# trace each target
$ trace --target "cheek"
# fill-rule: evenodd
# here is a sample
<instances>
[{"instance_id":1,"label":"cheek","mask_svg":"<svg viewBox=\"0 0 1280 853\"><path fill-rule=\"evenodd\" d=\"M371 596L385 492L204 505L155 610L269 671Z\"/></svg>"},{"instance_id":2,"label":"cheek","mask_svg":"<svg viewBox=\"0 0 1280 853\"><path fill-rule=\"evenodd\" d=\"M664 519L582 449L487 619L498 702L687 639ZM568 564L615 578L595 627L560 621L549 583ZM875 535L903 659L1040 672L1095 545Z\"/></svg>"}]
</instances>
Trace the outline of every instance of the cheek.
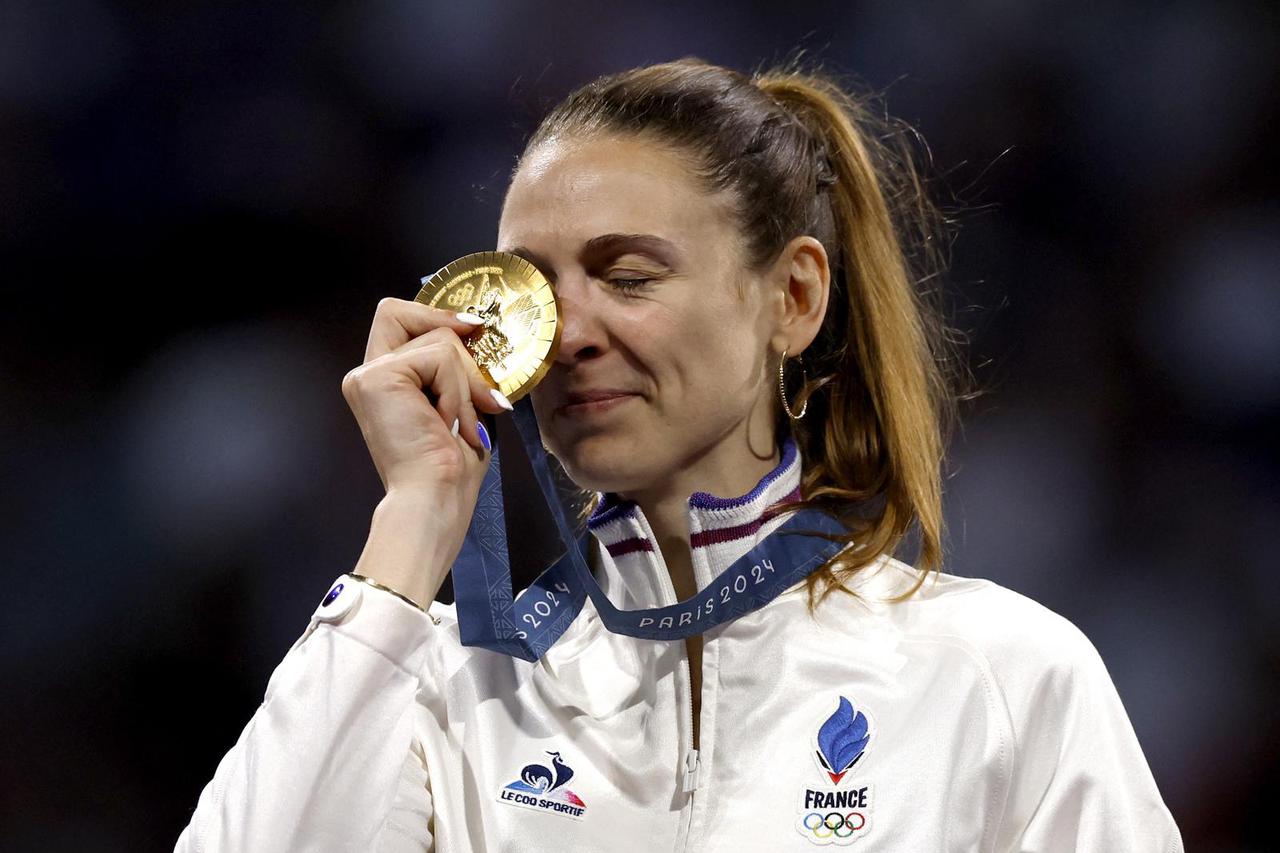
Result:
<instances>
[{"instance_id":1,"label":"cheek","mask_svg":"<svg viewBox=\"0 0 1280 853\"><path fill-rule=\"evenodd\" d=\"M760 357L754 332L747 319L739 316L712 315L694 323L682 324L678 332L668 337L669 354L665 357L679 373L681 386L686 393L695 394L702 401L729 408L739 408L738 401L749 402L758 383Z\"/></svg>"}]
</instances>

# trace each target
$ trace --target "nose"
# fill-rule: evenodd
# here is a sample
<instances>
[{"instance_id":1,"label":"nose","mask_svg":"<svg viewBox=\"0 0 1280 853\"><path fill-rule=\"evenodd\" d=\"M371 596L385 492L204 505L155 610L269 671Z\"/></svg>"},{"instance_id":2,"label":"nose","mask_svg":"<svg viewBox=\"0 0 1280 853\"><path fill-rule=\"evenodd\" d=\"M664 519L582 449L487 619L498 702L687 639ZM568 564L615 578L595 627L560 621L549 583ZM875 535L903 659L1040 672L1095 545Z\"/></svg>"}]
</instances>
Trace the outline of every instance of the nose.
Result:
<instances>
[{"instance_id":1,"label":"nose","mask_svg":"<svg viewBox=\"0 0 1280 853\"><path fill-rule=\"evenodd\" d=\"M598 308L599 294L594 291L589 282L584 281L571 284L562 280L561 286L557 288L556 295L561 321L561 336L556 363L568 367L584 360L599 357L608 347L607 336Z\"/></svg>"}]
</instances>

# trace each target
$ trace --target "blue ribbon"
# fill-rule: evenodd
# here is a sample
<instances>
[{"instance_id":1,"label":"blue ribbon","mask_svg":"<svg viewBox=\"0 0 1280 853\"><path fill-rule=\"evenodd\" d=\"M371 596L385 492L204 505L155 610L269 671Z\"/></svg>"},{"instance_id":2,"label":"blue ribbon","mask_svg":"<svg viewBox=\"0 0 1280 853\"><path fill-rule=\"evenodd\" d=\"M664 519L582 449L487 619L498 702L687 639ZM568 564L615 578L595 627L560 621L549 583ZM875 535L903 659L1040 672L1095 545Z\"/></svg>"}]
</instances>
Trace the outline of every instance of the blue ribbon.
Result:
<instances>
[{"instance_id":1,"label":"blue ribbon","mask_svg":"<svg viewBox=\"0 0 1280 853\"><path fill-rule=\"evenodd\" d=\"M847 529L832 517L815 510L796 510L778 527L694 596L671 606L621 611L610 602L590 571L586 557L592 536L589 531L575 538L558 495L528 395L516 403L512 415L531 466L567 550L564 556L538 576L518 597L513 596L503 504L499 447L495 439L473 517L452 573L462 645L482 647L534 662L568 629L589 595L605 626L612 632L640 638L664 640L685 639L759 608L817 568L846 544L810 534L847 535Z\"/></svg>"}]
</instances>

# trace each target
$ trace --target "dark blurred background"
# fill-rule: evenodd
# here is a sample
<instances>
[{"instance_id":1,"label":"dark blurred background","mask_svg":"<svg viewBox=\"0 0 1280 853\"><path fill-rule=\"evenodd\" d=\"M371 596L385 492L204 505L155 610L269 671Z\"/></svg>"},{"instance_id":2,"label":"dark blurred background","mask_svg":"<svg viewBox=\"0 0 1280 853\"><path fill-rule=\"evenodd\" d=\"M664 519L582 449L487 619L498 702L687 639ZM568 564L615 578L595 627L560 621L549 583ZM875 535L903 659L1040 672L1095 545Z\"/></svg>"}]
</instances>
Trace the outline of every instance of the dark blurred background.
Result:
<instances>
[{"instance_id":1,"label":"dark blurred background","mask_svg":"<svg viewBox=\"0 0 1280 853\"><path fill-rule=\"evenodd\" d=\"M939 200L959 212L946 298L985 396L967 410L947 485L950 573L990 578L1035 598L1079 624L1101 651L1190 852L1280 850L1272 805L1280 793L1274 704L1280 672L1280 587L1273 543L1280 520L1275 434L1280 407L1280 211L1277 204L1277 5L1265 2L1057 3L634 3L616 7L587 2L119 3L3 0L0 4L0 464L3 468L0 556L3 566L0 845L5 851L170 850L206 782L260 702L268 677L335 576L354 566L382 488L338 386L360 359L377 300L415 295L419 278L459 255L493 246L506 173L543 108L594 75L691 54L746 70L797 51L883 91L888 112L914 125L928 142Z\"/></svg>"}]
</instances>

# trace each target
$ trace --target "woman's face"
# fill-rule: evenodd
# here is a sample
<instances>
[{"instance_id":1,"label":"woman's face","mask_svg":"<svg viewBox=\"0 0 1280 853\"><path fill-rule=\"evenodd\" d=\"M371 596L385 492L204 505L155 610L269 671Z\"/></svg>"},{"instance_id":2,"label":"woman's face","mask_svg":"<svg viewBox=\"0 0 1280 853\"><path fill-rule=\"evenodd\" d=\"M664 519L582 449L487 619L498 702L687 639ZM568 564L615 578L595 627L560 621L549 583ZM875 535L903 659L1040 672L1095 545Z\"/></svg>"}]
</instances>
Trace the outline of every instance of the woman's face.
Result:
<instances>
[{"instance_id":1,"label":"woman's face","mask_svg":"<svg viewBox=\"0 0 1280 853\"><path fill-rule=\"evenodd\" d=\"M703 465L723 467L734 452L768 458L773 454L774 385L766 368L770 336L775 331L778 299L743 267L743 250L724 194L709 196L699 189L681 156L651 141L613 137L552 139L527 153L508 190L499 226L498 249L523 255L548 275L556 293L564 324L557 360L531 395L544 443L580 488L632 493ZM625 394L606 401L574 404L580 395Z\"/></svg>"}]
</instances>

